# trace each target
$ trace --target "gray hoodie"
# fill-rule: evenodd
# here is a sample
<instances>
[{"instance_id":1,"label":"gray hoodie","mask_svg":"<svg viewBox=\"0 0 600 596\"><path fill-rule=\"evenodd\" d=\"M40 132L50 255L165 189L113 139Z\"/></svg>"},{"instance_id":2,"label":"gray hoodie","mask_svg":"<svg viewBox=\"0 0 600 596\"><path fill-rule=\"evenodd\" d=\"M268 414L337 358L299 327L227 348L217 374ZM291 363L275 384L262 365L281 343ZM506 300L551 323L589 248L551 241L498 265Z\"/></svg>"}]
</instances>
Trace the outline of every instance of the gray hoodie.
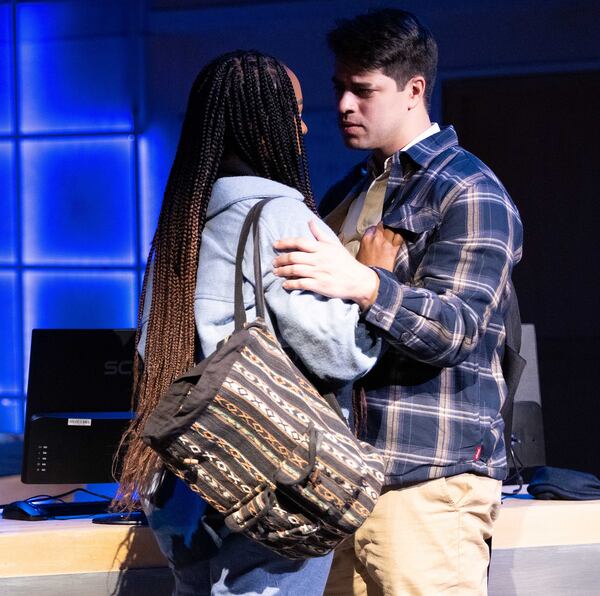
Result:
<instances>
[{"instance_id":1,"label":"gray hoodie","mask_svg":"<svg viewBox=\"0 0 600 596\"><path fill-rule=\"evenodd\" d=\"M359 320L359 306L337 299L328 299L307 291L286 291L282 286L283 280L272 273L272 262L277 254L272 245L275 240L285 237L312 237L307 222L318 217L305 206L301 193L287 186L264 178L252 176L221 177L215 182L209 204L199 257L195 298L195 320L203 357L209 356L216 349L217 343L233 331L235 255L242 223L252 206L262 198L278 197L264 206L260 219L260 249L265 297L270 317L269 325L274 328L282 344L290 347L313 374L326 381L338 383L352 381L366 374L375 363L380 350L380 343ZM255 318L255 307L252 263L253 243L251 237L246 247L243 269L244 275L244 300L249 322ZM145 331L150 309L150 300L146 300L142 322L142 334L138 348L142 356L145 345ZM320 221L321 229L337 241L332 231ZM151 297L151 286L146 294Z\"/></svg>"}]
</instances>

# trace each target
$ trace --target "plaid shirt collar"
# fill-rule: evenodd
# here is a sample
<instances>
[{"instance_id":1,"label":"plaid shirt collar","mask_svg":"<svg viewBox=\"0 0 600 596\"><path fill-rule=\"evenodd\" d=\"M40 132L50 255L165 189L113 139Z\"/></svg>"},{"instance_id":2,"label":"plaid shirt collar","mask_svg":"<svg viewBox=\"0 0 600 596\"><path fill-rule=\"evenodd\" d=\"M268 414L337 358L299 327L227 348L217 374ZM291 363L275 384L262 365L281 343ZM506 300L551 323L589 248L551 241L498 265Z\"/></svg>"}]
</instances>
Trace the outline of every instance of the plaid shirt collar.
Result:
<instances>
[{"instance_id":1,"label":"plaid shirt collar","mask_svg":"<svg viewBox=\"0 0 600 596\"><path fill-rule=\"evenodd\" d=\"M418 143L412 146L406 151L397 152L394 156L394 163L400 163L401 155L407 155L414 162L423 168L427 168L436 156L450 148L458 145L458 139L455 131L452 126L442 127L440 132L427 137Z\"/></svg>"},{"instance_id":2,"label":"plaid shirt collar","mask_svg":"<svg viewBox=\"0 0 600 596\"><path fill-rule=\"evenodd\" d=\"M406 161L408 157L413 163L422 168L427 168L436 156L454 146L458 146L458 138L453 126L441 127L441 131L429 136L412 146L406 151L398 151L391 156L391 163L390 176L392 179L397 178L401 178L407 167ZM372 154L364 164L362 171L363 175L368 174L374 179L382 173L377 173Z\"/></svg>"}]
</instances>

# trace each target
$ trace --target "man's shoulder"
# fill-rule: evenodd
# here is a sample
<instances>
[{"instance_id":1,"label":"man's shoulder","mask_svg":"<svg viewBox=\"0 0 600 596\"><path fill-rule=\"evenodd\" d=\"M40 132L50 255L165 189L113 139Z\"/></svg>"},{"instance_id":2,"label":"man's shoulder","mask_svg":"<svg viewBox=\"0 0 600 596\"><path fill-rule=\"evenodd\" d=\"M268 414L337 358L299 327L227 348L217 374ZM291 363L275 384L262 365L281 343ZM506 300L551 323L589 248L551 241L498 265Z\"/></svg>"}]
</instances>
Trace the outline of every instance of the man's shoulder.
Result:
<instances>
[{"instance_id":1,"label":"man's shoulder","mask_svg":"<svg viewBox=\"0 0 600 596\"><path fill-rule=\"evenodd\" d=\"M427 166L422 172L421 179L416 196L440 213L444 212L447 208L454 204L458 204L457 199L464 197L477 201L487 197L503 203L511 210L517 210L506 188L491 168L483 161L475 155L458 144L454 144L438 154Z\"/></svg>"},{"instance_id":2,"label":"man's shoulder","mask_svg":"<svg viewBox=\"0 0 600 596\"><path fill-rule=\"evenodd\" d=\"M460 186L469 187L480 183L496 185L502 192L507 194L503 185L497 176L487 164L471 152L459 145L455 145L446 151L438 156L430 165L428 169L435 171L436 177L442 180L449 180Z\"/></svg>"}]
</instances>

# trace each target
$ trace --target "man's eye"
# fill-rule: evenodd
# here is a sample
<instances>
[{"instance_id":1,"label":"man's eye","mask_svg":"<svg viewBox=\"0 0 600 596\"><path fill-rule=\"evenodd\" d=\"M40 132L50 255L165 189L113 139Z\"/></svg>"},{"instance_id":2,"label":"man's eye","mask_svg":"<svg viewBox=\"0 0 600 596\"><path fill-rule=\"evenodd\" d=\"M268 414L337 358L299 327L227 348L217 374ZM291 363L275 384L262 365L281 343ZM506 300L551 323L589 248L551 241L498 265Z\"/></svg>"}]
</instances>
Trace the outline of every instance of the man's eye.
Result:
<instances>
[{"instance_id":1,"label":"man's eye","mask_svg":"<svg viewBox=\"0 0 600 596\"><path fill-rule=\"evenodd\" d=\"M373 89L358 89L356 92L357 95L364 98L369 97L373 95L374 91Z\"/></svg>"}]
</instances>

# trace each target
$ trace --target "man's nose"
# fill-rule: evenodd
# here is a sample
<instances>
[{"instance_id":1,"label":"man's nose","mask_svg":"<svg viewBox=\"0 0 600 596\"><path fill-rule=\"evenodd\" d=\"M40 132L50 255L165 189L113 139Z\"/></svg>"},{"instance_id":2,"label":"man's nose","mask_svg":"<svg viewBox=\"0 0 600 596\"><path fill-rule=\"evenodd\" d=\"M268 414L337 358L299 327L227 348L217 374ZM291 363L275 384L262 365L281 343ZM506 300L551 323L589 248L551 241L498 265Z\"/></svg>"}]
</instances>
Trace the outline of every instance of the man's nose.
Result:
<instances>
[{"instance_id":1,"label":"man's nose","mask_svg":"<svg viewBox=\"0 0 600 596\"><path fill-rule=\"evenodd\" d=\"M356 107L353 94L347 91L340 95L338 102L338 110L340 114L344 114L354 112Z\"/></svg>"}]
</instances>

